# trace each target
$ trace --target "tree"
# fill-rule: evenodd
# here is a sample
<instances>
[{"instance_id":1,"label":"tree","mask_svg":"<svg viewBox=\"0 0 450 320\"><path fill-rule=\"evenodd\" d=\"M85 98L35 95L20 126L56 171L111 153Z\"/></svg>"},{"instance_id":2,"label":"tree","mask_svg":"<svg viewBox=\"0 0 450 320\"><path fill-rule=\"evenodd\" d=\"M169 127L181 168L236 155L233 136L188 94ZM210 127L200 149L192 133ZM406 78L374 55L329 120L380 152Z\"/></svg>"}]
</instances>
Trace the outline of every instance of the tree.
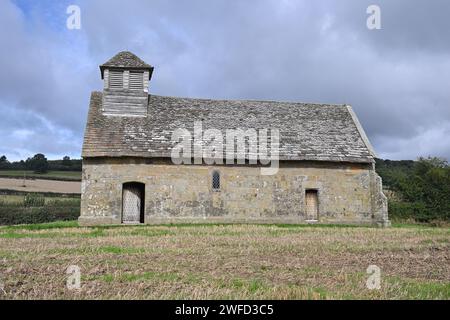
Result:
<instances>
[{"instance_id":1,"label":"tree","mask_svg":"<svg viewBox=\"0 0 450 320\"><path fill-rule=\"evenodd\" d=\"M423 167L432 168L447 168L449 165L447 160L443 158L435 157L429 157L431 156L427 157L429 158L419 157L417 162L416 163L416 164L420 164L423 169Z\"/></svg>"},{"instance_id":2,"label":"tree","mask_svg":"<svg viewBox=\"0 0 450 320\"><path fill-rule=\"evenodd\" d=\"M71 164L71 160L69 156L64 156L62 161L62 165L67 166L71 166L72 162Z\"/></svg>"},{"instance_id":3,"label":"tree","mask_svg":"<svg viewBox=\"0 0 450 320\"><path fill-rule=\"evenodd\" d=\"M36 173L45 173L48 171L48 167L49 165L47 159L44 155L39 153L39 154L34 155L32 158L28 158L26 162L27 162L27 166L31 169Z\"/></svg>"},{"instance_id":4,"label":"tree","mask_svg":"<svg viewBox=\"0 0 450 320\"><path fill-rule=\"evenodd\" d=\"M382 177L384 185L389 187L393 191L397 192L398 199L390 199L389 206L390 213L394 217L405 219L412 218L418 221L427 222L425 221L439 220L450 221L450 167L446 159L432 157L424 158L420 157L417 161L390 161L377 159L377 170Z\"/></svg>"},{"instance_id":5,"label":"tree","mask_svg":"<svg viewBox=\"0 0 450 320\"><path fill-rule=\"evenodd\" d=\"M0 169L9 169L10 163L7 159L8 158L4 155L0 157Z\"/></svg>"}]
</instances>

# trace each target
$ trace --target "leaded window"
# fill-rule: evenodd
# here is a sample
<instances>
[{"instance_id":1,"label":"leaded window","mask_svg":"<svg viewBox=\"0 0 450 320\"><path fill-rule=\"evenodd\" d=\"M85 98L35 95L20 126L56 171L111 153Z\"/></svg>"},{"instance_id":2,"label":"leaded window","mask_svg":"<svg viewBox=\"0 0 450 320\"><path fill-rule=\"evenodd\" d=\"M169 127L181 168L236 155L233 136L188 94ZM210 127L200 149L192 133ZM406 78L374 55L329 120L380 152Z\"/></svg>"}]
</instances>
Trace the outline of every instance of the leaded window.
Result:
<instances>
[{"instance_id":1,"label":"leaded window","mask_svg":"<svg viewBox=\"0 0 450 320\"><path fill-rule=\"evenodd\" d=\"M219 191L220 189L220 173L218 171L214 171L212 175L212 189L215 191Z\"/></svg>"}]
</instances>

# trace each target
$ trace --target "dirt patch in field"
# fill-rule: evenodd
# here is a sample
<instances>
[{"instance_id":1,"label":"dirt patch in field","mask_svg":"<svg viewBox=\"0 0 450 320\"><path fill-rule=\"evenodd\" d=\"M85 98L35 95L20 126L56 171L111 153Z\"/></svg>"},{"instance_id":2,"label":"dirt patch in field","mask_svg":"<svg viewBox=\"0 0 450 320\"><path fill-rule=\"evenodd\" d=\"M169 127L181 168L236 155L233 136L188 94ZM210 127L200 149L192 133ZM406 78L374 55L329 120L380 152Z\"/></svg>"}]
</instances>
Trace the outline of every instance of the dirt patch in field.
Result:
<instances>
[{"instance_id":1,"label":"dirt patch in field","mask_svg":"<svg viewBox=\"0 0 450 320\"><path fill-rule=\"evenodd\" d=\"M25 187L24 184L24 180L20 179L0 178L0 189L5 189L28 192L43 192L62 193L81 194L81 182L71 181L59 181L38 179L34 180L25 180Z\"/></svg>"}]
</instances>

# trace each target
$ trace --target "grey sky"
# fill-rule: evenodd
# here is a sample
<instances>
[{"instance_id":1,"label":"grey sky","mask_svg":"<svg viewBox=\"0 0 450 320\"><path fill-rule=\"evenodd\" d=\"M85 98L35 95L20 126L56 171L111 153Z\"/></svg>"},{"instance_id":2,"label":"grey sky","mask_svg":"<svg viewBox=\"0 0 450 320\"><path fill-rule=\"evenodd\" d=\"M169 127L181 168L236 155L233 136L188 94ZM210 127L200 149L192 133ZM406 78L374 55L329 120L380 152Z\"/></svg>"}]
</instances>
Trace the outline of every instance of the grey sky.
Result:
<instances>
[{"instance_id":1,"label":"grey sky","mask_svg":"<svg viewBox=\"0 0 450 320\"><path fill-rule=\"evenodd\" d=\"M0 119L0 152L15 160L41 151L52 158L67 154L79 158L90 91L102 89L98 66L120 50L131 50L156 67L149 92L163 95L235 99L261 99L352 104L380 158L409 159L429 155L450 157L450 43L448 36L450 29L450 2L445 0L423 1L392 0L380 1L351 0L283 1L122 1L100 0L72 1L16 1L2 0L0 4L0 113L4 115ZM71 3L81 7L82 30L66 30L66 8ZM368 30L366 26L366 9L371 3L381 6L382 30Z\"/></svg>"}]
</instances>

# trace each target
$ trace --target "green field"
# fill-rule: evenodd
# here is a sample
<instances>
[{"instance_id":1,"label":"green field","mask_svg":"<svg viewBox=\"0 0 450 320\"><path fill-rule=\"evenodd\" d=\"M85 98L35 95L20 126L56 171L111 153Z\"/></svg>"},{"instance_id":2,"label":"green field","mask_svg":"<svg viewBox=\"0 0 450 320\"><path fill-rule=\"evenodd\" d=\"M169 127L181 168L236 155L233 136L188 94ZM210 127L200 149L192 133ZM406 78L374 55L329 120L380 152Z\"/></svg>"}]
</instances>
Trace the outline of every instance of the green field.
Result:
<instances>
[{"instance_id":1,"label":"green field","mask_svg":"<svg viewBox=\"0 0 450 320\"><path fill-rule=\"evenodd\" d=\"M81 172L73 171L50 171L46 173L41 174L31 171L9 170L0 170L0 177L6 177L23 178L25 173L25 178L44 179L58 180L73 181L81 181Z\"/></svg>"},{"instance_id":2,"label":"green field","mask_svg":"<svg viewBox=\"0 0 450 320\"><path fill-rule=\"evenodd\" d=\"M0 194L0 205L1 203L10 204L22 204L24 200L25 196L26 195L12 195ZM45 202L46 203L57 200L59 201L66 202L72 201L75 199L79 199L79 197L75 196L67 196L55 195L53 196L44 196Z\"/></svg>"},{"instance_id":3,"label":"green field","mask_svg":"<svg viewBox=\"0 0 450 320\"><path fill-rule=\"evenodd\" d=\"M450 299L450 229L400 225L386 229L351 227L278 225L177 225L152 226L78 227L77 222L58 222L46 224L0 227L0 280L5 293L0 290L0 298L13 299L207 299ZM71 265L79 266L81 273L81 290L66 289L66 269ZM369 265L377 265L381 271L381 289L370 290L365 286L369 276L366 272Z\"/></svg>"}]
</instances>

